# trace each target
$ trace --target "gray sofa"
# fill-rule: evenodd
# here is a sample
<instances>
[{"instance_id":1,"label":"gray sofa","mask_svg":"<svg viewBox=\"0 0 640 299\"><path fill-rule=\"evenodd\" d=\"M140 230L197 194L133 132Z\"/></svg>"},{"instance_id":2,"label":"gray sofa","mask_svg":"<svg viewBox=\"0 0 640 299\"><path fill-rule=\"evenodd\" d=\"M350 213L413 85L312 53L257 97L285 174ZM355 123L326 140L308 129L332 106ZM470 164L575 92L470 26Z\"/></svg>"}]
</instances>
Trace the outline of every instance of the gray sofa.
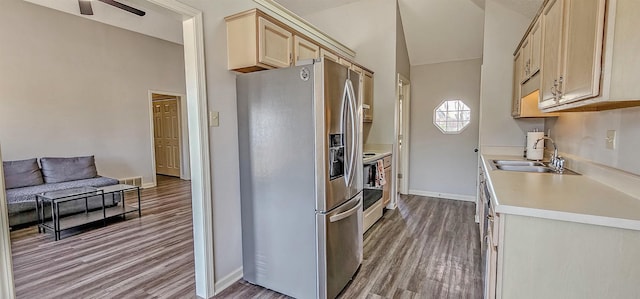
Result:
<instances>
[{"instance_id":1,"label":"gray sofa","mask_svg":"<svg viewBox=\"0 0 640 299\"><path fill-rule=\"evenodd\" d=\"M12 227L37 222L37 217L35 210L35 195L40 193L86 186L101 187L118 184L118 180L111 178L98 176L95 161L94 156L61 158L40 158L41 169L36 158L17 161L3 161L4 175L10 226ZM70 201L60 205L60 214L65 215L84 212L85 208L84 201ZM89 209L102 208L102 196L93 196L88 199ZM117 204L120 200L119 195L107 197L109 205ZM51 212L46 210L47 217Z\"/></svg>"}]
</instances>

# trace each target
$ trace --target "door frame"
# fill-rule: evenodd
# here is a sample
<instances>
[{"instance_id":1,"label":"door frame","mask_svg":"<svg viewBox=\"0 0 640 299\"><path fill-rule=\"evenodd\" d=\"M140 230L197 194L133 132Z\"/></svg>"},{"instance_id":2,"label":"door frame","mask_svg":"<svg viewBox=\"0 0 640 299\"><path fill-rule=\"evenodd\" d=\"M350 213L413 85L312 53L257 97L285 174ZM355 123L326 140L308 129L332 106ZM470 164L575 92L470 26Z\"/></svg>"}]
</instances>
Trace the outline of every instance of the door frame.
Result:
<instances>
[{"instance_id":1,"label":"door frame","mask_svg":"<svg viewBox=\"0 0 640 299\"><path fill-rule=\"evenodd\" d=\"M203 298L212 298L215 293L214 241L212 189L207 99L205 64L203 16L202 11L184 4L177 0L144 0L179 14L183 16L183 37L187 102L188 111L191 175L194 252L196 295ZM0 254L0 298L15 298L12 263L10 238L4 185L3 181L0 186Z\"/></svg>"},{"instance_id":2,"label":"door frame","mask_svg":"<svg viewBox=\"0 0 640 299\"><path fill-rule=\"evenodd\" d=\"M15 291L13 281L13 270L11 248L10 234L9 230L8 213L4 183L4 177L2 164L0 162L0 242L0 263L3 265L0 268L0 298L15 298ZM0 161L2 160L1 156L1 145L0 148Z\"/></svg>"},{"instance_id":3,"label":"door frame","mask_svg":"<svg viewBox=\"0 0 640 299\"><path fill-rule=\"evenodd\" d=\"M395 160L397 166L395 172L393 183L396 196L399 194L409 194L409 165L410 143L410 116L411 84L410 80L398 72L397 76L396 95L396 119L395 142L395 148L399 150L399 134L403 135L403 145L402 150L399 155L396 155ZM401 186L397 186L397 176L401 169L403 172L402 182ZM404 127L400 128L399 114L401 110L403 113L402 118ZM399 109L400 97L401 93L404 97L402 103L402 109Z\"/></svg>"},{"instance_id":4,"label":"door frame","mask_svg":"<svg viewBox=\"0 0 640 299\"><path fill-rule=\"evenodd\" d=\"M189 153L188 138L186 141L189 132L188 125L187 105L186 104L186 95L179 93L155 90L149 90L148 94L149 102L149 116L151 144L152 174L153 172L154 174L152 178L153 186L157 186L156 171L155 146L153 114L153 94L165 95L170 96L175 96L178 103L178 111L180 128L179 132L180 164L180 179L185 180L190 180L190 167L187 153ZM185 145L187 145L187 151L185 151Z\"/></svg>"}]
</instances>

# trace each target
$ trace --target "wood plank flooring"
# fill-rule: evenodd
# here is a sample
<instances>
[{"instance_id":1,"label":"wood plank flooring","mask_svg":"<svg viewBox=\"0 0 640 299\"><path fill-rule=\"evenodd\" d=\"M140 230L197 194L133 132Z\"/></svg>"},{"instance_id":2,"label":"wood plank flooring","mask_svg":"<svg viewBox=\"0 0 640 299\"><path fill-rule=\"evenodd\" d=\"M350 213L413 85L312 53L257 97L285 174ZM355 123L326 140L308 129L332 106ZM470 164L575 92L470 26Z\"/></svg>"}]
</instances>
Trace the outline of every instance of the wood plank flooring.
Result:
<instances>
[{"instance_id":1,"label":"wood plank flooring","mask_svg":"<svg viewBox=\"0 0 640 299\"><path fill-rule=\"evenodd\" d=\"M19 298L195 298L195 291L190 186L189 182L159 176L159 187L146 189L142 193L143 217L139 219L132 215L128 220L88 230L71 236L63 234L63 240L54 242L52 234L38 234L36 228L32 227L12 232L12 244L16 290ZM480 252L477 227L474 222L474 205L471 203L423 197L410 196L400 198L398 210L389 211L365 236L364 262L354 280L344 291L340 298L481 298ZM281 294L240 280L215 298L289 298Z\"/></svg>"},{"instance_id":2,"label":"wood plank flooring","mask_svg":"<svg viewBox=\"0 0 640 299\"><path fill-rule=\"evenodd\" d=\"M478 228L474 221L475 207L473 203L415 196L402 196L396 210L387 211L382 219L364 235L364 261L356 277L343 292L339 298L482 298L480 248ZM283 295L240 280L215 298L289 298Z\"/></svg>"},{"instance_id":3,"label":"wood plank flooring","mask_svg":"<svg viewBox=\"0 0 640 299\"><path fill-rule=\"evenodd\" d=\"M35 226L11 232L15 285L18 298L195 298L195 289L190 182L158 175L158 187L142 190L142 218L137 218L137 214L130 214L125 221L114 222L105 227L92 228L73 235L63 233L63 239L55 242L51 233L38 234ZM137 200L133 197L128 197L127 202Z\"/></svg>"}]
</instances>

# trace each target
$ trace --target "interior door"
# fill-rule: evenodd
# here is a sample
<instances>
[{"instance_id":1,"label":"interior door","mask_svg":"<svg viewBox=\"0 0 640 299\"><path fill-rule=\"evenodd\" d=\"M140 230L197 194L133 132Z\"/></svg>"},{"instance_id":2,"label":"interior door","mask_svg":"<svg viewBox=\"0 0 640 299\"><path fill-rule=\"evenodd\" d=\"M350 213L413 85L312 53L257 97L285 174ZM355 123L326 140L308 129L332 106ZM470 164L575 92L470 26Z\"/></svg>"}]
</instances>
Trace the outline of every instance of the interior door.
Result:
<instances>
[{"instance_id":1,"label":"interior door","mask_svg":"<svg viewBox=\"0 0 640 299\"><path fill-rule=\"evenodd\" d=\"M409 146L410 102L410 81L399 74L398 81L398 121L397 144L398 149L396 163L397 167L396 186L397 194L408 194L409 190L408 184L409 166ZM392 181L391 174L385 176Z\"/></svg>"},{"instance_id":2,"label":"interior door","mask_svg":"<svg viewBox=\"0 0 640 299\"><path fill-rule=\"evenodd\" d=\"M163 100L153 101L154 136L154 140L156 167L156 173L158 174L179 177L180 175L180 122L178 106L178 102L175 98L168 100Z\"/></svg>"}]
</instances>

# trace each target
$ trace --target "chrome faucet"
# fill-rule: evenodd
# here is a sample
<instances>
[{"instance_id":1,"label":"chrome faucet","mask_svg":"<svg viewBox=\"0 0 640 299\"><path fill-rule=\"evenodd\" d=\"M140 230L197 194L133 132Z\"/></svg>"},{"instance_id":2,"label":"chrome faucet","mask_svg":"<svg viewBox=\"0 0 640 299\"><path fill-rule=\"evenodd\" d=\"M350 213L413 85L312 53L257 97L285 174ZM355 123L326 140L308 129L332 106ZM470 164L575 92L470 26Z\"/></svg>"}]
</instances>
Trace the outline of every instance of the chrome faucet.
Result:
<instances>
[{"instance_id":1,"label":"chrome faucet","mask_svg":"<svg viewBox=\"0 0 640 299\"><path fill-rule=\"evenodd\" d=\"M559 156L558 153L558 149L556 144L553 139L552 139L548 137L542 137L535 142L533 149L537 149L537 147L540 141L547 140L551 141L552 144L554 148L554 151L552 156L550 160L550 164L554 169L557 173L562 173L564 170L564 166L565 162L564 158Z\"/></svg>"}]
</instances>

